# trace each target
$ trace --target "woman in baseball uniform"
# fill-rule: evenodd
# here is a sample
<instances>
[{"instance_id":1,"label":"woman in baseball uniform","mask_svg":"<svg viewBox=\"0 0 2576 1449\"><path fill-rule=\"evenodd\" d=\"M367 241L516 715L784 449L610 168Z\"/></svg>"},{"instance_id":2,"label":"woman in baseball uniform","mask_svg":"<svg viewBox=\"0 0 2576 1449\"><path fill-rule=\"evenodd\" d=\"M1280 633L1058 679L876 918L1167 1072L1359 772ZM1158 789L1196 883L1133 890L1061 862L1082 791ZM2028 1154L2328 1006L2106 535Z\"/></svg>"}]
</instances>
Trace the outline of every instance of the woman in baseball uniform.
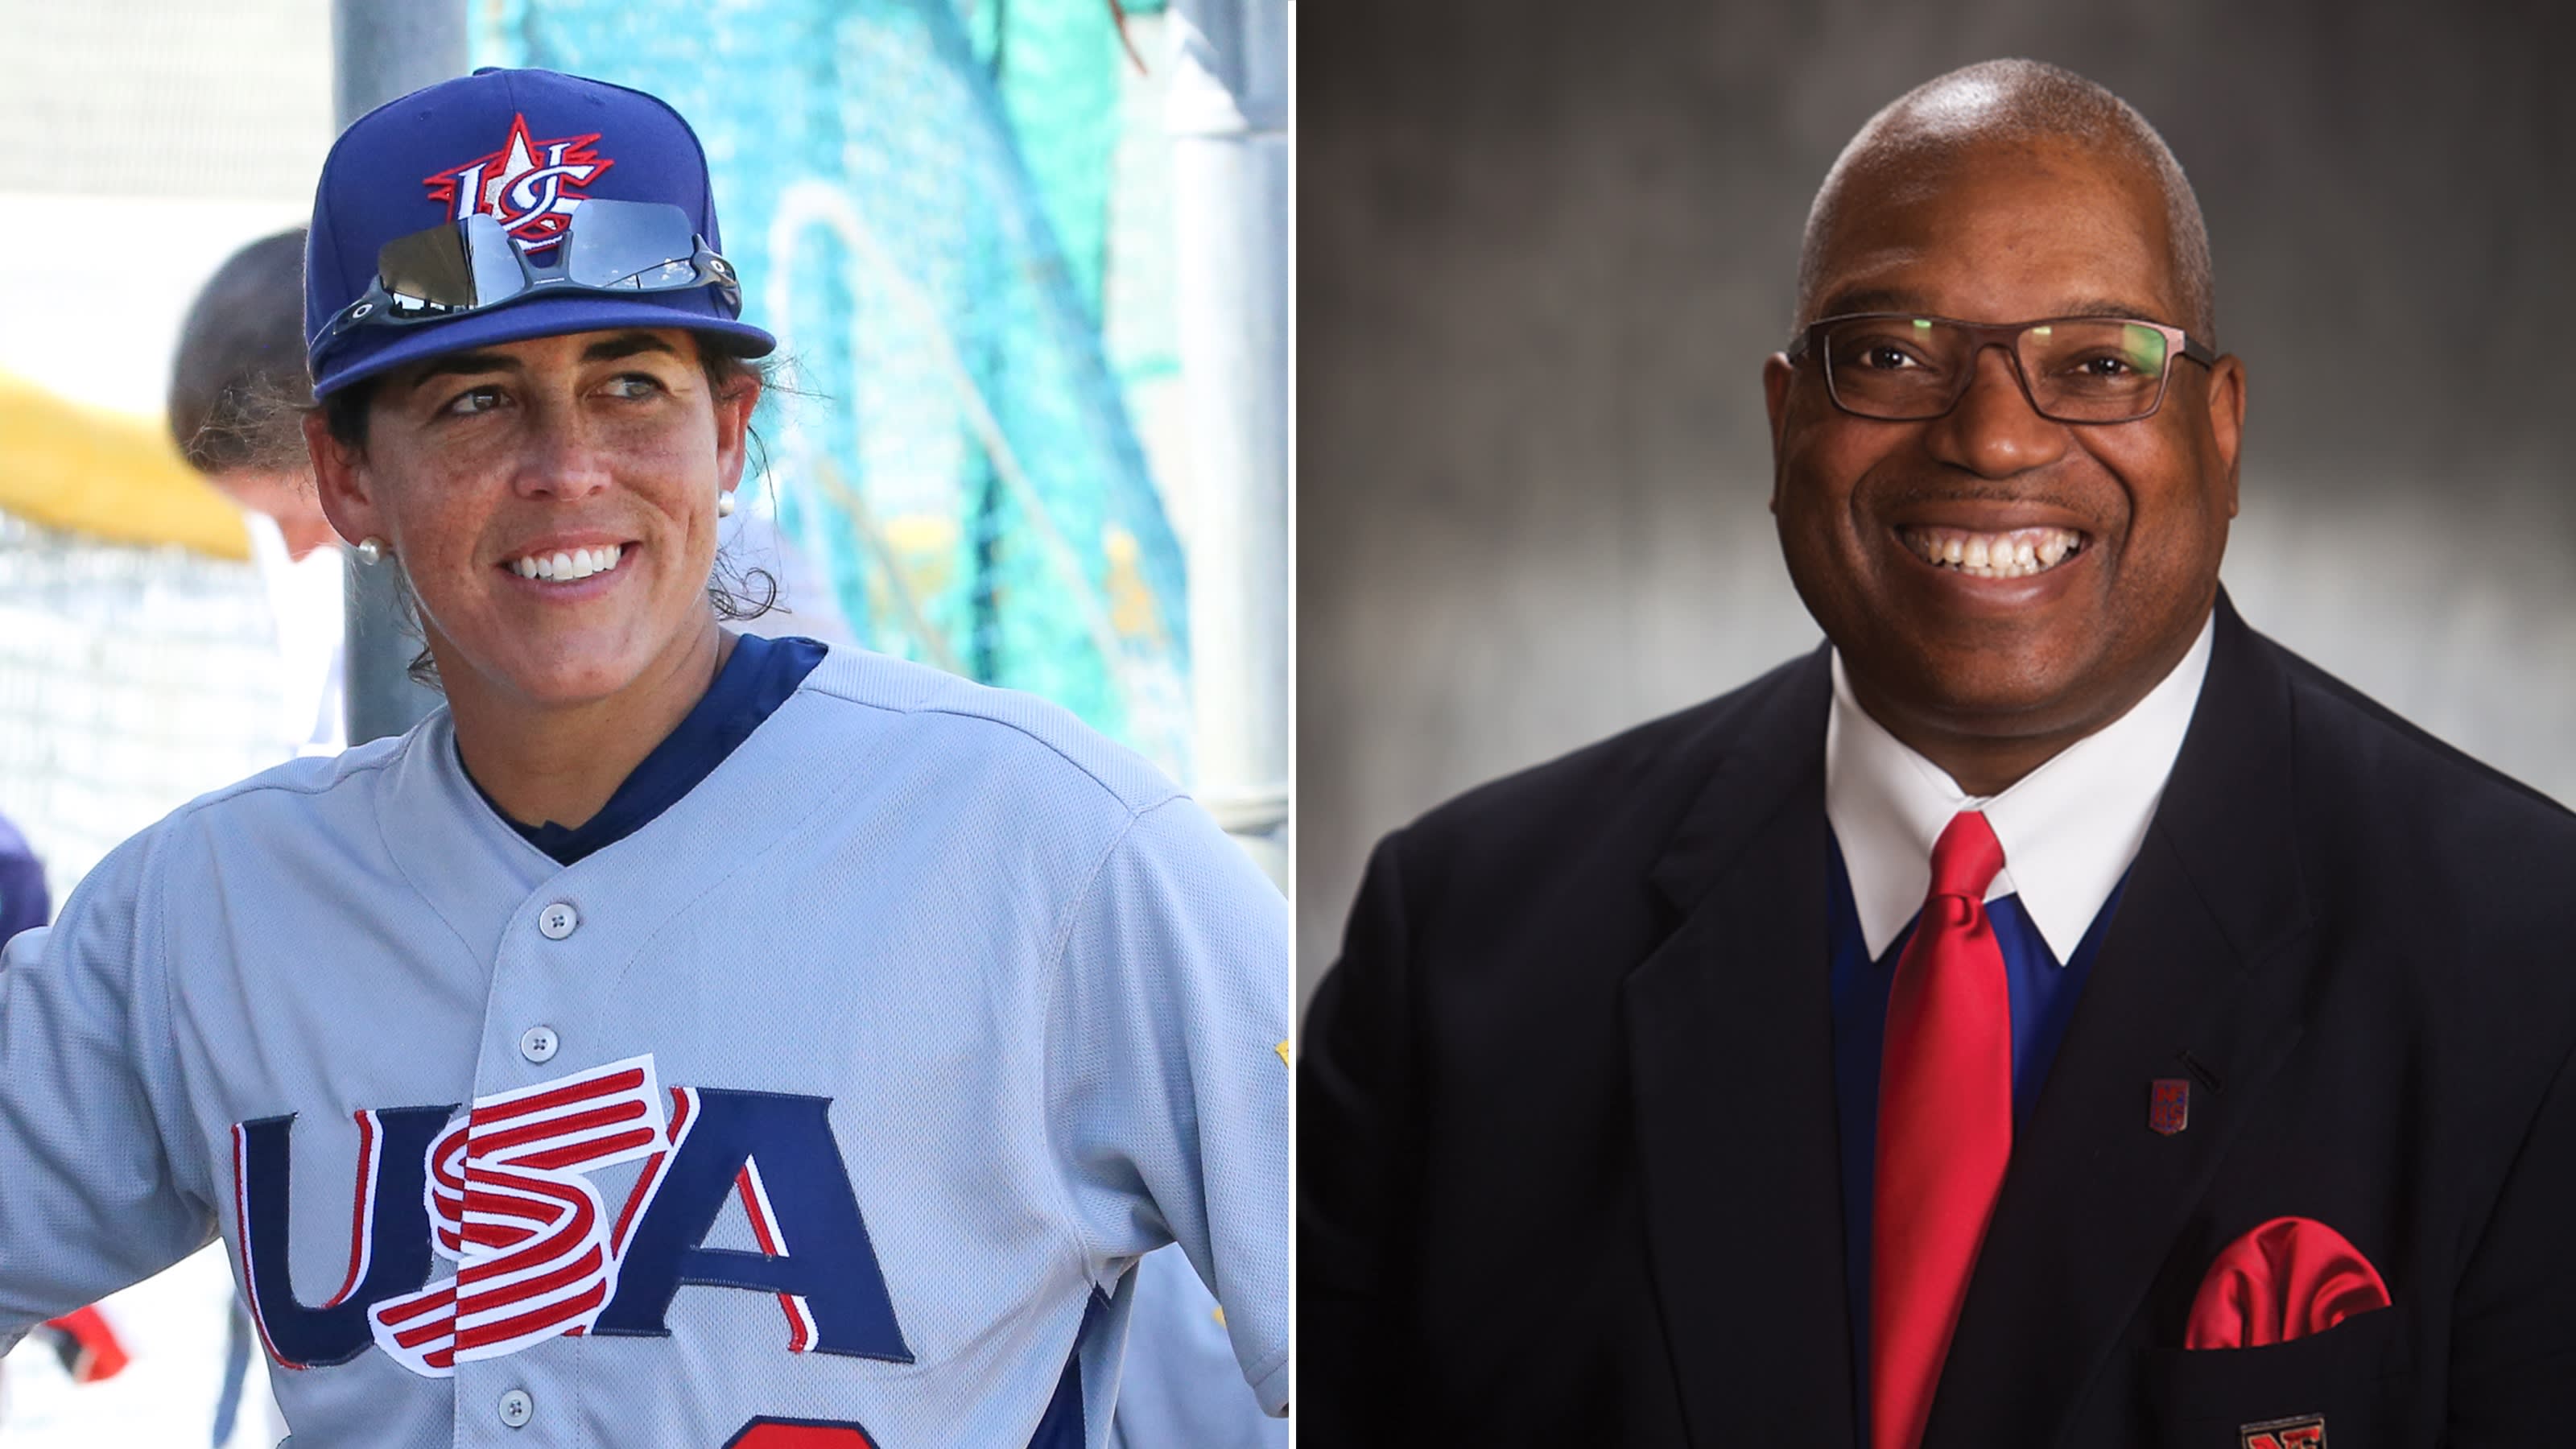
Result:
<instances>
[{"instance_id":1,"label":"woman in baseball uniform","mask_svg":"<svg viewBox=\"0 0 2576 1449\"><path fill-rule=\"evenodd\" d=\"M1286 1404L1286 907L1235 846L1153 769L1046 704L878 656L725 630L708 588L772 338L742 321L696 136L652 96L544 71L487 71L403 97L353 124L324 164L307 252L307 326L318 407L306 427L324 509L364 566L401 571L448 705L403 737L281 768L195 802L122 847L0 968L0 1344L223 1236L299 1446L588 1445L832 1449L1104 1444L1135 1259L1175 1240L1221 1301L1236 1360L1271 1413Z\"/></svg>"}]
</instances>

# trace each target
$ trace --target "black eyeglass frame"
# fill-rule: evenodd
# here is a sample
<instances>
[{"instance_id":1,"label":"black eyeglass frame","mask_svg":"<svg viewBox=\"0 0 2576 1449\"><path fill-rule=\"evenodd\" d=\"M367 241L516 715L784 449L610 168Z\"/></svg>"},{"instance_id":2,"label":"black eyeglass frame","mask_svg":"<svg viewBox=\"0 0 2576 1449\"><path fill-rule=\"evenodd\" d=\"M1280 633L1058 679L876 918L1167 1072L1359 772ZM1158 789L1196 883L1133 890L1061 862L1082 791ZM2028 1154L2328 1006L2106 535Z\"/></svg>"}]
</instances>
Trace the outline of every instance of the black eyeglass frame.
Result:
<instances>
[{"instance_id":1,"label":"black eyeglass frame","mask_svg":"<svg viewBox=\"0 0 2576 1449\"><path fill-rule=\"evenodd\" d=\"M2170 365L2159 376L2156 398L2144 411L2117 419L2068 418L2051 413L2036 398L2018 352L2020 337L2032 329L2066 323L2106 323L2147 328L2165 336L2169 354L2213 368L2219 354L2178 327L2137 318L2096 315L2054 317L2009 324L1989 324L1908 312L1870 312L1839 315L1815 320L1793 342L1785 355L1793 365L1811 353L1817 360L1831 401L1844 413L1874 421L1929 421L1953 412L1975 378L1974 360L1990 347L2002 347L2026 401L2039 417L2068 425L2107 426L2146 420L2160 411L2172 375ZM1867 321L1918 321L1939 323L1965 332L1971 339L1969 359L1948 399L1938 411L1898 416L1861 411L1843 400L1835 383L1829 354L1822 344L1827 331L1840 324Z\"/></svg>"},{"instance_id":2,"label":"black eyeglass frame","mask_svg":"<svg viewBox=\"0 0 2576 1449\"><path fill-rule=\"evenodd\" d=\"M513 304L535 295L564 292L611 297L711 288L738 314L741 303L740 281L732 264L692 230L690 254L645 260L625 275L626 282L656 268L688 263L689 277L651 285L582 282L568 275L573 249L572 231L592 208L663 208L661 203L612 203L593 199L574 212L566 232L556 239L556 261L541 265L531 260L494 218L480 212L389 241L379 248L378 272L366 292L339 311L323 331L325 347L360 327L399 327L449 320ZM408 245L448 231L457 233L469 276L480 274L480 259L505 253L518 270L518 288L493 300L447 303L388 288L383 275L399 265L390 260Z\"/></svg>"}]
</instances>

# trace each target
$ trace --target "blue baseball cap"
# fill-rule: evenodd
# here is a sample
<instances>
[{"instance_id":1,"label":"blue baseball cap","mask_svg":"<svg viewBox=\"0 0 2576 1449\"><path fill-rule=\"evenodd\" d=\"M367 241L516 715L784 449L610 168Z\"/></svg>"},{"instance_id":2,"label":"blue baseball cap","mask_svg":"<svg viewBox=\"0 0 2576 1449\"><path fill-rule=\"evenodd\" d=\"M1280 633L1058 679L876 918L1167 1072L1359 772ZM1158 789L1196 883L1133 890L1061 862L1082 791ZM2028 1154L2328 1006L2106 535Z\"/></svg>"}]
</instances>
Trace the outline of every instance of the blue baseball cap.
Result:
<instances>
[{"instance_id":1,"label":"blue baseball cap","mask_svg":"<svg viewBox=\"0 0 2576 1449\"><path fill-rule=\"evenodd\" d=\"M545 70L488 68L411 93L365 114L338 136L323 165L307 241L305 319L309 362L317 398L416 360L469 348L584 331L639 327L691 329L707 344L744 356L763 356L775 348L774 336L739 320L739 299L714 286L616 294L568 289L538 290L489 307L402 326L332 329L332 322L374 286L384 244L482 213L492 217L526 257L540 261L561 247L570 220L588 199L678 206L711 251L722 248L703 148L687 122L661 99L629 88Z\"/></svg>"}]
</instances>

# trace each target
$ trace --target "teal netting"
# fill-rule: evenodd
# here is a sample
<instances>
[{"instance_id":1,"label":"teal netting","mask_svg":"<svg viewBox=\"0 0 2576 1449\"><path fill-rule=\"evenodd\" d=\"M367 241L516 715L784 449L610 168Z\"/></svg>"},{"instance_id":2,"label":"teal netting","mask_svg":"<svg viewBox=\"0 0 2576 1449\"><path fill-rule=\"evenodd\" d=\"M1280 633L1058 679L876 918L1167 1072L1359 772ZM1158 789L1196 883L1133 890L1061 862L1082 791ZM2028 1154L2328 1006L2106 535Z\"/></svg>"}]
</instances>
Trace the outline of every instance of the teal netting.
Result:
<instances>
[{"instance_id":1,"label":"teal netting","mask_svg":"<svg viewBox=\"0 0 2576 1449\"><path fill-rule=\"evenodd\" d=\"M706 145L730 254L746 279L746 316L780 335L798 395L763 405L779 527L830 579L844 614L869 646L1046 696L1188 776L1188 644L1182 559L1136 418L1170 410L1159 389L1175 373L1169 287L1168 163L1149 89L1128 59L1106 0L473 0L473 63L545 66L634 86L664 97L689 119ZM1159 23L1160 4L1128 5L1142 27Z\"/></svg>"}]
</instances>

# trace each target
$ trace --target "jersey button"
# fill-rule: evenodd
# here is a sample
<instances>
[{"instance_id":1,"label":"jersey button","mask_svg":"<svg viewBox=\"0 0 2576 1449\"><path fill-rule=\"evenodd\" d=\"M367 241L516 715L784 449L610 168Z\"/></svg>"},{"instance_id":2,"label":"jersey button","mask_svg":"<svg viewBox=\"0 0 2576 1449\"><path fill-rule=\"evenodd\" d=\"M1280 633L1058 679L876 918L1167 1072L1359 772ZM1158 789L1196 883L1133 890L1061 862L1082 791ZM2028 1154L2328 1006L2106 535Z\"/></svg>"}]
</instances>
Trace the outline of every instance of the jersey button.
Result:
<instances>
[{"instance_id":1,"label":"jersey button","mask_svg":"<svg viewBox=\"0 0 2576 1449\"><path fill-rule=\"evenodd\" d=\"M554 1058L560 1048L557 1033L549 1026L539 1025L528 1028L519 1040L519 1048L524 1058L531 1063L542 1064Z\"/></svg>"},{"instance_id":2,"label":"jersey button","mask_svg":"<svg viewBox=\"0 0 2576 1449\"><path fill-rule=\"evenodd\" d=\"M498 1401L498 1414L502 1423L508 1427L515 1429L525 1426L533 1417L533 1401L531 1396L523 1390L513 1389L503 1394Z\"/></svg>"},{"instance_id":3,"label":"jersey button","mask_svg":"<svg viewBox=\"0 0 2576 1449\"><path fill-rule=\"evenodd\" d=\"M543 936L551 940L562 940L572 935L579 923L578 913L570 903L558 902L549 905L542 910L538 918L538 928Z\"/></svg>"}]
</instances>

